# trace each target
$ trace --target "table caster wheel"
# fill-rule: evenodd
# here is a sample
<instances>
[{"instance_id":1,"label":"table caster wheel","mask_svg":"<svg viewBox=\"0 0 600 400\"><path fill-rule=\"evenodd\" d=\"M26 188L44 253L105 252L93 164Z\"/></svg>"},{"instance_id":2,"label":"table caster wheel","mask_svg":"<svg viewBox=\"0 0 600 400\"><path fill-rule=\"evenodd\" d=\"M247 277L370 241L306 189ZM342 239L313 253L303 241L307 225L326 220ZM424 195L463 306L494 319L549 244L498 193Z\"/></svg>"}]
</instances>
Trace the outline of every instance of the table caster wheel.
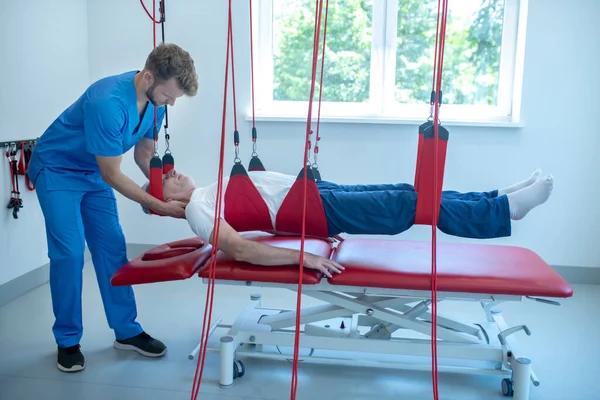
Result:
<instances>
[{"instance_id":1,"label":"table caster wheel","mask_svg":"<svg viewBox=\"0 0 600 400\"><path fill-rule=\"evenodd\" d=\"M234 379L244 376L245 372L245 367L243 363L241 361L237 360L233 362L233 375Z\"/></svg>"},{"instance_id":2,"label":"table caster wheel","mask_svg":"<svg viewBox=\"0 0 600 400\"><path fill-rule=\"evenodd\" d=\"M513 384L512 380L508 378L504 378L502 381L502 392L504 396L508 397L512 397L514 392L513 388Z\"/></svg>"}]
</instances>

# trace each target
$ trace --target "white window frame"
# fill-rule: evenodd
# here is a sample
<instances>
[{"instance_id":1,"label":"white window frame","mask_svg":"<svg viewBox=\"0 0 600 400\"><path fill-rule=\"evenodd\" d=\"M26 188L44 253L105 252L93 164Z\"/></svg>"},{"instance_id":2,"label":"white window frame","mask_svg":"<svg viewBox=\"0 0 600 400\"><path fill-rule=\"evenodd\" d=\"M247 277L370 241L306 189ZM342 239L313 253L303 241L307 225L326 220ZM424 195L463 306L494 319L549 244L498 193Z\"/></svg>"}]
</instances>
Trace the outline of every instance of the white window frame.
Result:
<instances>
[{"instance_id":1,"label":"white window frame","mask_svg":"<svg viewBox=\"0 0 600 400\"><path fill-rule=\"evenodd\" d=\"M429 116L429 104L397 104L394 99L397 9L397 0L373 0L373 33L371 53L370 95L368 101L360 103L336 102L321 102L321 122L398 123L420 123ZM521 127L520 115L527 4L528 0L505 0L499 82L498 106L452 105L443 102L440 112L440 120L449 125L465 125ZM257 120L268 121L306 121L308 110L308 101L273 101L273 1L285 0L258 0L253 3L253 33L255 53L255 104ZM312 113L314 121L317 116L318 94L316 90ZM323 51L321 40L319 52Z\"/></svg>"}]
</instances>

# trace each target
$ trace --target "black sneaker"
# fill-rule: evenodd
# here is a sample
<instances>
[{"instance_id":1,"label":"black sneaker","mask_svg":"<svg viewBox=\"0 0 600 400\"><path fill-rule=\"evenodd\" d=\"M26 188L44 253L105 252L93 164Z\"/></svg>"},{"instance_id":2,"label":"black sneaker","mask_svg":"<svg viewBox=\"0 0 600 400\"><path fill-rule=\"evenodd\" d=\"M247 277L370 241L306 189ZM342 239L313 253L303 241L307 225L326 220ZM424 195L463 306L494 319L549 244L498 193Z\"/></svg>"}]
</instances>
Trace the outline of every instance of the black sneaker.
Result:
<instances>
[{"instance_id":1,"label":"black sneaker","mask_svg":"<svg viewBox=\"0 0 600 400\"><path fill-rule=\"evenodd\" d=\"M115 340L114 345L116 349L137 351L138 353L148 357L159 357L164 355L167 351L166 346L160 341L151 337L151 336L144 332L143 332L138 335L125 340Z\"/></svg>"},{"instance_id":2,"label":"black sneaker","mask_svg":"<svg viewBox=\"0 0 600 400\"><path fill-rule=\"evenodd\" d=\"M85 367L85 360L83 355L80 350L80 345L77 345L66 348L58 347L57 364L58 369L64 372L75 372L83 370Z\"/></svg>"}]
</instances>

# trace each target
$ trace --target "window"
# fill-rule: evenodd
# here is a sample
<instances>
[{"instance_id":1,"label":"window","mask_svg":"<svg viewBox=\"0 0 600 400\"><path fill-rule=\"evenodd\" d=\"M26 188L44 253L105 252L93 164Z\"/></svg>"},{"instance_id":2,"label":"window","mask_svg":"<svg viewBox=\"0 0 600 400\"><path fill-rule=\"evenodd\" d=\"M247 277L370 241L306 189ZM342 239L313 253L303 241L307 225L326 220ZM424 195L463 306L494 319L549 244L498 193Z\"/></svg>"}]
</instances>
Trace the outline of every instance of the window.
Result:
<instances>
[{"instance_id":1,"label":"window","mask_svg":"<svg viewBox=\"0 0 600 400\"><path fill-rule=\"evenodd\" d=\"M421 121L429 116L438 4L437 0L329 0L321 117L326 118ZM443 72L441 120L509 122L518 120L520 104L520 76L523 31L522 0L458 0L449 2ZM311 68L316 0L259 0L254 14L256 56L255 61L256 107L258 116L306 119L311 77ZM321 30L321 36L313 115L316 116L323 35Z\"/></svg>"}]
</instances>

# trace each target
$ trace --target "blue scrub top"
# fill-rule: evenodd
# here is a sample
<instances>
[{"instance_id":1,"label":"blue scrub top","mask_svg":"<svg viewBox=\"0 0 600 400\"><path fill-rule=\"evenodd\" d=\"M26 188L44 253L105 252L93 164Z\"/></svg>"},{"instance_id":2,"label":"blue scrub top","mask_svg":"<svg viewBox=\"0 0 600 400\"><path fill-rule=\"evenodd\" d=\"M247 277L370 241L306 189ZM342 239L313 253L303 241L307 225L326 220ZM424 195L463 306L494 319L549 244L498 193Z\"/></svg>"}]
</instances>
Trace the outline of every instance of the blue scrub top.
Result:
<instances>
[{"instance_id":1,"label":"blue scrub top","mask_svg":"<svg viewBox=\"0 0 600 400\"><path fill-rule=\"evenodd\" d=\"M140 115L137 107L136 90L134 84L134 76L140 71L131 71L122 74L106 77L95 82L47 128L36 144L29 164L28 175L34 184L43 168L47 186L51 190L102 190L109 187L102 178L95 156L117 156L125 154L143 138L154 139L154 107L150 101L140 122ZM160 129L165 112L165 106L157 107L157 127Z\"/></svg>"}]
</instances>

